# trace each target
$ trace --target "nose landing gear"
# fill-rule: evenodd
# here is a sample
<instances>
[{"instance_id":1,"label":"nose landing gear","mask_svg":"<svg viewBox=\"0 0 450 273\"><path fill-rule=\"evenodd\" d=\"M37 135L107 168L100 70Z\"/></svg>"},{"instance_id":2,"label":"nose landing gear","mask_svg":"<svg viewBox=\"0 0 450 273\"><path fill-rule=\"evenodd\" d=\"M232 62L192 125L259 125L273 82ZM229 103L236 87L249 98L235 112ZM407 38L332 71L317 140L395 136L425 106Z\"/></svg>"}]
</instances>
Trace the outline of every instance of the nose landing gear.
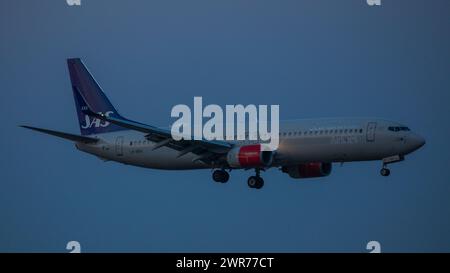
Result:
<instances>
[{"instance_id":1,"label":"nose landing gear","mask_svg":"<svg viewBox=\"0 0 450 273\"><path fill-rule=\"evenodd\" d=\"M380 171L380 173L382 176L386 176L385 177L390 175L390 170L387 168L386 167L384 164L383 167Z\"/></svg>"},{"instance_id":2,"label":"nose landing gear","mask_svg":"<svg viewBox=\"0 0 450 273\"><path fill-rule=\"evenodd\" d=\"M402 155L395 155L383 159L383 165L381 171L380 169L380 174L385 177L389 176L390 175L390 171L387 167L388 164L390 164L402 161L404 160L404 156Z\"/></svg>"}]
</instances>

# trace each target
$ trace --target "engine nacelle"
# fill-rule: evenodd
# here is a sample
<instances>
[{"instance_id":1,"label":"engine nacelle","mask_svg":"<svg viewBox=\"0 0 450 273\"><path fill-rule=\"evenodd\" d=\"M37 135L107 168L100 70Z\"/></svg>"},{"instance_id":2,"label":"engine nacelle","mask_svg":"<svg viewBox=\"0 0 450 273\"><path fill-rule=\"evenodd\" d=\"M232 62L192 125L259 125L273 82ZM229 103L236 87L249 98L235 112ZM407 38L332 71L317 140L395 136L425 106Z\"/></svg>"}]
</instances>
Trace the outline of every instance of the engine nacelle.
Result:
<instances>
[{"instance_id":1,"label":"engine nacelle","mask_svg":"<svg viewBox=\"0 0 450 273\"><path fill-rule=\"evenodd\" d=\"M305 178L322 177L327 176L331 173L332 169L332 163L312 162L314 163L309 163L301 164L296 166L282 167L282 171L289 174L290 177L298 179L301 178Z\"/></svg>"},{"instance_id":2,"label":"engine nacelle","mask_svg":"<svg viewBox=\"0 0 450 273\"><path fill-rule=\"evenodd\" d=\"M273 161L273 157L274 153L271 151L262 151L260 143L253 145L248 145L234 148L228 152L227 157L227 161L230 166L236 168L252 168L259 167L263 168L271 165Z\"/></svg>"}]
</instances>

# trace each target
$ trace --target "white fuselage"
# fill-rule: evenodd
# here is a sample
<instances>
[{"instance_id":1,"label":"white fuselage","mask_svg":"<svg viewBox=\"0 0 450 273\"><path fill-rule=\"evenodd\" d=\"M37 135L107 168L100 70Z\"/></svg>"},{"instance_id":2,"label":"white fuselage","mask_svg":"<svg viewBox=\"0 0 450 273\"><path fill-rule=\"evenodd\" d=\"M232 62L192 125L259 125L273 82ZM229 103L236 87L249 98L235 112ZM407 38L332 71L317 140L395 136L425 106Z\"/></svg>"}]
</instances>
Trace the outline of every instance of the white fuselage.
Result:
<instances>
[{"instance_id":1,"label":"white fuselage","mask_svg":"<svg viewBox=\"0 0 450 273\"><path fill-rule=\"evenodd\" d=\"M403 156L421 147L424 143L424 139L399 123L379 119L361 118L335 118L333 119L309 119L280 122L280 141L272 167L283 166L291 166L303 163L314 162L342 162L355 161L378 160L397 155ZM147 140L144 133L129 130L100 134L92 136L101 140L94 144L88 144L76 143L77 148L83 151L97 156L105 160L110 160L132 165L149 168L179 170L188 169L211 168L211 166L201 161L195 161L196 154L190 153L180 156L178 151L167 147L153 149L155 142ZM239 146L257 143L259 141L229 141L235 145Z\"/></svg>"}]
</instances>

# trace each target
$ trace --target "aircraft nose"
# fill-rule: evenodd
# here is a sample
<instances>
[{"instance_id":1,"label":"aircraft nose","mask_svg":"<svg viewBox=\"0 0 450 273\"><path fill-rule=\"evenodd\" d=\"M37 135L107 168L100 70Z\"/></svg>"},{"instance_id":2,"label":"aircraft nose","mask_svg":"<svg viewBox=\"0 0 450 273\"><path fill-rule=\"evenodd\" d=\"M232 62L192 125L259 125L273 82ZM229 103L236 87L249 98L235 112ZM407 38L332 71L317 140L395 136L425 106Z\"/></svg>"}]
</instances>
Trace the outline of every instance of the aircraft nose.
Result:
<instances>
[{"instance_id":1,"label":"aircraft nose","mask_svg":"<svg viewBox=\"0 0 450 273\"><path fill-rule=\"evenodd\" d=\"M414 151L420 148L425 145L426 142L424 138L421 136L417 134L413 134L408 138L407 143L409 144L411 151Z\"/></svg>"}]
</instances>

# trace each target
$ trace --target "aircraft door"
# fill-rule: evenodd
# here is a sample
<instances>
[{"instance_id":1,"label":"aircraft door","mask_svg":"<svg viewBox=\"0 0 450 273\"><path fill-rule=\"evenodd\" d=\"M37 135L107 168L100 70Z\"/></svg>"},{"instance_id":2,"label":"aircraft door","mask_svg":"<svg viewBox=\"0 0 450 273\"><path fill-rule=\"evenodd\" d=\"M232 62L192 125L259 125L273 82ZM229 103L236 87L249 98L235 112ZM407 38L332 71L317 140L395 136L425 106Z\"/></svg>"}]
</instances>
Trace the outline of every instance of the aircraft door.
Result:
<instances>
[{"instance_id":1,"label":"aircraft door","mask_svg":"<svg viewBox=\"0 0 450 273\"><path fill-rule=\"evenodd\" d=\"M369 122L367 126L366 138L368 142L372 142L375 141L375 134L377 123L375 122Z\"/></svg>"},{"instance_id":2,"label":"aircraft door","mask_svg":"<svg viewBox=\"0 0 450 273\"><path fill-rule=\"evenodd\" d=\"M116 155L119 156L123 156L123 149L124 137L122 136L120 136L116 138L115 147Z\"/></svg>"}]
</instances>

